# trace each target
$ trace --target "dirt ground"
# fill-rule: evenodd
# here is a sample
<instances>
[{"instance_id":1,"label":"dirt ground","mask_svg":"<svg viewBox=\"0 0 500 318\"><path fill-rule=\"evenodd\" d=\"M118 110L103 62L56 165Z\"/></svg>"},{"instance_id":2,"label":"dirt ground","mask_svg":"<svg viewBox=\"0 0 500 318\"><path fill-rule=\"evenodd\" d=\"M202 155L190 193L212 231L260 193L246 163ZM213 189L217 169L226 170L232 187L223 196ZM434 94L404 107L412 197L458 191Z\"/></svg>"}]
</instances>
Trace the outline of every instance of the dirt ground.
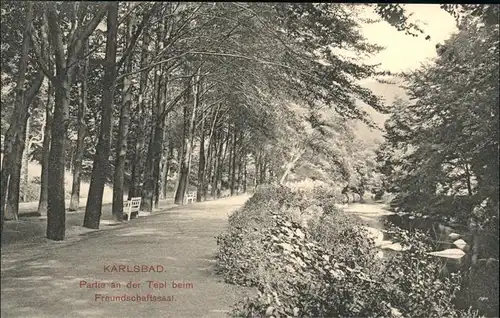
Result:
<instances>
[{"instance_id":1,"label":"dirt ground","mask_svg":"<svg viewBox=\"0 0 500 318\"><path fill-rule=\"evenodd\" d=\"M236 301L249 294L252 290L223 283L213 272L216 243L215 236L227 228L227 216L247 200L249 196L238 196L219 200L174 207L164 201L159 210L150 215L119 224L106 220L107 212L103 212L103 219L99 230L84 230L81 226L82 212L69 214L67 238L64 242L54 242L44 239L45 219L25 218L19 222L7 222L1 262L1 315L5 317L224 317ZM9 238L17 226L17 234Z\"/></svg>"}]
</instances>

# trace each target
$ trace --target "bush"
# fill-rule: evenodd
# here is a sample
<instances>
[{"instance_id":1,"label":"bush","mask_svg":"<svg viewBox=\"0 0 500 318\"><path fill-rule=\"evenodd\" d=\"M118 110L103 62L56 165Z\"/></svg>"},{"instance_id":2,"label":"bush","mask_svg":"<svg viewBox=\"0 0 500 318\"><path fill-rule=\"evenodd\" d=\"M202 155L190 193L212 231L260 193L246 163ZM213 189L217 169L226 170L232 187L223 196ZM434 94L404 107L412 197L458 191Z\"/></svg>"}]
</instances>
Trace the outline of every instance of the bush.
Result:
<instances>
[{"instance_id":1,"label":"bush","mask_svg":"<svg viewBox=\"0 0 500 318\"><path fill-rule=\"evenodd\" d=\"M418 317L471 317L478 316L476 311L464 312L456 308L454 303L462 283L460 273L453 273L444 278L441 270L444 265L440 259L427 253L433 251L431 238L423 232L418 230L408 231L393 226L389 231L393 234L393 239L399 242L407 251L395 254L393 258L383 263L383 270L385 274L380 280L384 285L385 297L391 301L398 310L406 315Z\"/></svg>"},{"instance_id":2,"label":"bush","mask_svg":"<svg viewBox=\"0 0 500 318\"><path fill-rule=\"evenodd\" d=\"M233 315L241 317L336 317L340 316L359 317L421 316L430 317L463 317L477 314L471 311L464 313L455 309L453 305L454 294L459 284L457 275L443 281L439 277L439 263L427 254L428 248L420 233L413 234L403 231L397 231L403 244L410 247L409 252L400 254L389 261L377 261L373 243L358 222L334 206L334 199L330 201L321 196L314 196L320 191L295 191L279 186L260 188L244 207L231 216L229 233L218 236L219 251L217 261L217 268L227 282L257 287L258 293L256 297L245 299L234 306ZM304 224L303 215L314 206L313 217Z\"/></svg>"},{"instance_id":3,"label":"bush","mask_svg":"<svg viewBox=\"0 0 500 318\"><path fill-rule=\"evenodd\" d=\"M376 297L381 290L378 282L370 278L358 263L351 267L335 257L335 248L327 249L310 237L308 232L299 224L292 221L286 215L274 214L275 226L265 231L261 241L266 252L265 256L259 259L260 270L254 278L255 285L259 290L258 296L252 299L248 298L236 305L233 315L237 316L254 317L267 316L281 317L285 316L328 317L348 316L355 317L366 317L373 313L384 316L390 315L391 307L389 303L376 301Z\"/></svg>"},{"instance_id":4,"label":"bush","mask_svg":"<svg viewBox=\"0 0 500 318\"><path fill-rule=\"evenodd\" d=\"M332 204L328 204L323 207L324 213L319 217L317 217L310 222L310 232L313 239L319 242L324 248L331 249L335 259L339 260L352 267L358 265L368 269L376 265L376 252L374 242L372 238L362 226L362 224L353 216L345 213Z\"/></svg>"},{"instance_id":5,"label":"bush","mask_svg":"<svg viewBox=\"0 0 500 318\"><path fill-rule=\"evenodd\" d=\"M20 186L20 194L19 192L21 202L29 202L36 201L39 199L40 189L40 184L38 184L34 182L29 182L25 187L22 183ZM21 201L24 197L26 201Z\"/></svg>"}]
</instances>

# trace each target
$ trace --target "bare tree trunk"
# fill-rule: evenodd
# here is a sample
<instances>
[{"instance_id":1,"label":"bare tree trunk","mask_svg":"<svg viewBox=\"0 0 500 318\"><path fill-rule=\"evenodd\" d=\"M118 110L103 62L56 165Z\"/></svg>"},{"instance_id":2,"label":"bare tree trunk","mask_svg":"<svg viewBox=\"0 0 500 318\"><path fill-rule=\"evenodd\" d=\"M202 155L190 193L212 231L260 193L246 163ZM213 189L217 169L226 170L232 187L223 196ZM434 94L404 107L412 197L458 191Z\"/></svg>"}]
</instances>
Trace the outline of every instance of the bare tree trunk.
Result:
<instances>
[{"instance_id":1,"label":"bare tree trunk","mask_svg":"<svg viewBox=\"0 0 500 318\"><path fill-rule=\"evenodd\" d=\"M22 174L21 172L22 178L23 190L22 202L28 202L27 192L29 185L29 153L31 149L31 140L30 136L31 126L31 121L28 116L26 123L24 143L25 145L24 150L22 153Z\"/></svg>"},{"instance_id":2,"label":"bare tree trunk","mask_svg":"<svg viewBox=\"0 0 500 318\"><path fill-rule=\"evenodd\" d=\"M230 142L229 125L228 126L228 132L226 136L225 140L223 144L224 146L224 150L222 156L218 165L218 170L216 183L217 185L217 197L220 198L222 194L222 177L224 168L224 164L229 146Z\"/></svg>"},{"instance_id":3,"label":"bare tree trunk","mask_svg":"<svg viewBox=\"0 0 500 318\"><path fill-rule=\"evenodd\" d=\"M217 194L217 187L219 175L221 156L223 144L222 137L222 132L219 131L217 134L217 138L215 139L214 148L214 161L213 159L214 164L212 180L211 185L211 194L212 198L215 198Z\"/></svg>"},{"instance_id":4,"label":"bare tree trunk","mask_svg":"<svg viewBox=\"0 0 500 318\"><path fill-rule=\"evenodd\" d=\"M123 97L122 106L120 112L119 128L118 133L115 150L116 151L115 162L115 168L113 178L113 188L112 213L115 219L121 221L123 217L124 177L125 171L125 164L127 152L127 145L130 120L130 112L132 101L132 88L130 75L123 79ZM133 16L130 16L127 22L127 33L126 42L130 41L132 36ZM132 70L131 62L130 58L125 67L125 72L128 73Z\"/></svg>"},{"instance_id":5,"label":"bare tree trunk","mask_svg":"<svg viewBox=\"0 0 500 318\"><path fill-rule=\"evenodd\" d=\"M205 154L205 123L206 121L204 117L202 117L201 128L200 146L199 155L198 173L197 184L197 199L196 197L197 202L201 202L202 201L203 193L203 187L205 176L205 159L206 161Z\"/></svg>"},{"instance_id":6,"label":"bare tree trunk","mask_svg":"<svg viewBox=\"0 0 500 318\"><path fill-rule=\"evenodd\" d=\"M467 185L468 195L471 196L473 195L472 187L471 182L471 174L470 172L469 165L466 161L464 164L465 172L466 183Z\"/></svg>"},{"instance_id":7,"label":"bare tree trunk","mask_svg":"<svg viewBox=\"0 0 500 318\"><path fill-rule=\"evenodd\" d=\"M46 6L49 34L54 45L56 70L56 74L55 78L51 78L55 93L55 101L48 169L48 182L50 185L48 192L47 227L47 238L53 240L64 240L65 234L65 205L64 184L65 164L66 160L65 156L65 152L69 114L70 91L72 82L73 75L78 56L84 43L99 23L104 15L106 6L102 5L99 11L85 27L83 27L81 32L67 48L67 57L66 57L63 39L63 32L59 23L60 17L57 12L55 4L49 1ZM112 7L112 4L105 5Z\"/></svg>"},{"instance_id":8,"label":"bare tree trunk","mask_svg":"<svg viewBox=\"0 0 500 318\"><path fill-rule=\"evenodd\" d=\"M143 171L143 150L146 143L146 109L145 96L147 88L149 71L148 70L141 72L140 77L138 105L138 123L136 133L137 139L136 137L135 151L132 165L131 178L129 186L128 197L129 201L133 197L139 196L141 192L140 185L141 178ZM149 41L148 33L146 32L143 36L141 59L141 67L143 67L149 63L148 49Z\"/></svg>"},{"instance_id":9,"label":"bare tree trunk","mask_svg":"<svg viewBox=\"0 0 500 318\"><path fill-rule=\"evenodd\" d=\"M159 190L160 172L160 164L163 151L163 140L164 124L164 120L156 126L155 137L155 148L154 165L153 169L154 189L154 208L158 208L159 204L159 194L160 188Z\"/></svg>"},{"instance_id":10,"label":"bare tree trunk","mask_svg":"<svg viewBox=\"0 0 500 318\"><path fill-rule=\"evenodd\" d=\"M217 149L217 141L215 137L215 125L217 121L220 108L221 104L220 103L214 111L212 122L211 127L210 125L210 130L207 148L208 150L208 157L206 161L205 160L205 165L204 169L206 172L202 185L203 199L206 200L207 196L208 188L208 184L211 184L212 180L212 174L214 161L214 157L216 157Z\"/></svg>"},{"instance_id":11,"label":"bare tree trunk","mask_svg":"<svg viewBox=\"0 0 500 318\"><path fill-rule=\"evenodd\" d=\"M233 133L232 155L231 162L232 170L231 168L230 185L230 192L231 196L233 196L235 191L235 186L236 168L236 156L237 138L237 134L236 127Z\"/></svg>"},{"instance_id":12,"label":"bare tree trunk","mask_svg":"<svg viewBox=\"0 0 500 318\"><path fill-rule=\"evenodd\" d=\"M18 213L20 194L21 171L23 164L24 153L30 150L25 148L29 118L29 107L33 102L43 82L44 75L40 72L35 75L35 79L30 88L23 96L23 106L25 110L18 118L19 122L15 123L16 129L18 130L10 157L11 163L11 173L8 188L8 193L6 211L6 218L18 220Z\"/></svg>"},{"instance_id":13,"label":"bare tree trunk","mask_svg":"<svg viewBox=\"0 0 500 318\"><path fill-rule=\"evenodd\" d=\"M179 184L175 196L175 204L183 204L185 192L188 189L189 175L193 144L195 128L195 123L196 115L198 107L199 99L199 84L201 68L198 68L198 73L195 78L195 82L192 84L193 94L193 107L191 113L191 117L186 128L187 135L185 139L185 145L186 143L185 152L181 165L179 180Z\"/></svg>"},{"instance_id":14,"label":"bare tree trunk","mask_svg":"<svg viewBox=\"0 0 500 318\"><path fill-rule=\"evenodd\" d=\"M246 193L247 191L247 162L246 157L245 155L243 162L244 162L244 166L243 181L243 193Z\"/></svg>"},{"instance_id":15,"label":"bare tree trunk","mask_svg":"<svg viewBox=\"0 0 500 318\"><path fill-rule=\"evenodd\" d=\"M242 172L243 164L242 159L243 155L241 152L240 155L238 157L238 168L236 184L236 193L239 194L240 192L242 180Z\"/></svg>"},{"instance_id":16,"label":"bare tree trunk","mask_svg":"<svg viewBox=\"0 0 500 318\"><path fill-rule=\"evenodd\" d=\"M299 150L298 152L286 166L286 169L280 179L279 183L282 184L285 182L288 175L295 165L297 161L301 158L304 152L303 150Z\"/></svg>"},{"instance_id":17,"label":"bare tree trunk","mask_svg":"<svg viewBox=\"0 0 500 318\"><path fill-rule=\"evenodd\" d=\"M173 147L169 142L169 144L163 156L162 160L163 162L161 168L160 184L161 198L165 200L167 196L168 178L170 170L170 159L173 155ZM164 135L164 140L166 140L168 136Z\"/></svg>"},{"instance_id":18,"label":"bare tree trunk","mask_svg":"<svg viewBox=\"0 0 500 318\"><path fill-rule=\"evenodd\" d=\"M77 143L74 156L72 188L69 211L75 211L79 209L81 179L82 163L84 151L84 143L86 131L86 124L85 119L87 107L87 80L88 58L85 58L83 69L81 73L81 81L80 102L77 117L78 124ZM85 45L84 54L87 52L87 45Z\"/></svg>"},{"instance_id":19,"label":"bare tree trunk","mask_svg":"<svg viewBox=\"0 0 500 318\"><path fill-rule=\"evenodd\" d=\"M53 90L52 85L49 80L48 87L47 98L47 102L45 112L44 134L42 148L41 168L40 185L40 191L38 209L38 216L47 216L48 185L48 171L50 146L51 134L53 103L52 97L53 95Z\"/></svg>"},{"instance_id":20,"label":"bare tree trunk","mask_svg":"<svg viewBox=\"0 0 500 318\"><path fill-rule=\"evenodd\" d=\"M145 180L142 191L141 211L152 212L154 199L158 194L159 168L160 160L161 160L163 137L163 128L165 120L161 120L161 116L164 106L162 90L161 71L162 69L160 65L155 76L155 89L156 97L155 102L153 105L153 118L154 122L146 161Z\"/></svg>"},{"instance_id":21,"label":"bare tree trunk","mask_svg":"<svg viewBox=\"0 0 500 318\"><path fill-rule=\"evenodd\" d=\"M19 63L19 67L16 82L16 106L11 118L11 124L5 136L4 155L2 162L0 199L1 221L2 230L5 217L5 206L7 197L7 193L13 168L15 162L12 157L14 144L20 132L18 125L20 121L20 116L28 110L26 108L24 87L25 79L28 63L28 56L30 45L29 29L33 18L33 2L26 2L26 17L24 25L21 57Z\"/></svg>"},{"instance_id":22,"label":"bare tree trunk","mask_svg":"<svg viewBox=\"0 0 500 318\"><path fill-rule=\"evenodd\" d=\"M65 146L66 137L70 95L70 80L64 73L55 85L55 101L50 150L49 156L48 177L48 182L50 186L48 189L47 230L47 238L54 240L64 240L65 234L65 201L64 188Z\"/></svg>"},{"instance_id":23,"label":"bare tree trunk","mask_svg":"<svg viewBox=\"0 0 500 318\"><path fill-rule=\"evenodd\" d=\"M255 154L255 164L254 183L254 188L255 188L259 185L260 179L259 174L260 176L260 162L261 160L260 151L256 151Z\"/></svg>"},{"instance_id":24,"label":"bare tree trunk","mask_svg":"<svg viewBox=\"0 0 500 318\"><path fill-rule=\"evenodd\" d=\"M216 148L216 144L214 142L210 142L208 146L209 151L207 160L206 171L207 171L205 177L203 181L202 189L203 193L203 199L205 200L207 199L208 189L208 185L211 184L213 168L214 157L216 153L215 148Z\"/></svg>"},{"instance_id":25,"label":"bare tree trunk","mask_svg":"<svg viewBox=\"0 0 500 318\"><path fill-rule=\"evenodd\" d=\"M20 183L22 164L21 156L24 147L22 147L18 141L14 146L14 162L12 162L12 168L9 185L7 202L5 218L9 220L18 220L18 209L20 193Z\"/></svg>"},{"instance_id":26,"label":"bare tree trunk","mask_svg":"<svg viewBox=\"0 0 500 318\"><path fill-rule=\"evenodd\" d=\"M103 96L101 104L102 111L100 133L93 164L93 167L83 226L92 229L98 229L100 221L104 188L109 170L109 161L111 138L111 129L113 104L116 75L116 43L118 23L118 2L110 2L108 5L107 30L105 69L103 81Z\"/></svg>"},{"instance_id":27,"label":"bare tree trunk","mask_svg":"<svg viewBox=\"0 0 500 318\"><path fill-rule=\"evenodd\" d=\"M154 189L153 178L153 166L154 164L153 159L155 130L153 127L149 140L148 147L148 151L146 156L144 174L144 182L142 186L141 193L141 205L140 209L143 211L152 212L153 202ZM155 114L153 114L153 122L155 122ZM152 105L153 109L156 107ZM152 103L154 104L154 100Z\"/></svg>"},{"instance_id":28,"label":"bare tree trunk","mask_svg":"<svg viewBox=\"0 0 500 318\"><path fill-rule=\"evenodd\" d=\"M146 160L144 176L144 183L142 189L142 193L141 210L148 212L152 212L153 208L154 200L158 193L159 163L161 158L162 150L163 128L165 120L161 118L163 104L162 100L164 97L162 93L162 77L164 76L163 71L166 67L163 65L159 65L155 67L154 80L152 111L152 127ZM160 23L157 30L156 50L161 50L163 47L163 38L165 34L165 25Z\"/></svg>"},{"instance_id":29,"label":"bare tree trunk","mask_svg":"<svg viewBox=\"0 0 500 318\"><path fill-rule=\"evenodd\" d=\"M231 178L233 166L232 168L233 159L232 161L233 155L233 145L234 135L230 130L230 124L228 128L229 138L227 146L227 147L229 151L228 166L227 180L227 184L232 196L231 188L231 184L232 180Z\"/></svg>"},{"instance_id":30,"label":"bare tree trunk","mask_svg":"<svg viewBox=\"0 0 500 318\"><path fill-rule=\"evenodd\" d=\"M264 184L266 181L267 162L267 159L265 155L264 154L263 159L262 157L263 163L261 165L261 171L260 180L260 184Z\"/></svg>"}]
</instances>

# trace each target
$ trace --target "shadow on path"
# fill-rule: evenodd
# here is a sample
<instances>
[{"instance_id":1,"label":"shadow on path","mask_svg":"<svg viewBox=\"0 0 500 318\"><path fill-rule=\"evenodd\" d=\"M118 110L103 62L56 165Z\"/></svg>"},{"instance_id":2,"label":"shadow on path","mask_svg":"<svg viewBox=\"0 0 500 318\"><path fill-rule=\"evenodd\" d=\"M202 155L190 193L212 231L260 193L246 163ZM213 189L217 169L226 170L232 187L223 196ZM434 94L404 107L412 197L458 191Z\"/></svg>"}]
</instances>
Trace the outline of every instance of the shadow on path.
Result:
<instances>
[{"instance_id":1,"label":"shadow on path","mask_svg":"<svg viewBox=\"0 0 500 318\"><path fill-rule=\"evenodd\" d=\"M43 241L18 248L13 244L2 250L1 291L2 306L1 311L3 317L224 317L232 305L252 290L223 283L213 272L215 261L216 241L214 237L227 227L227 216L247 200L248 196L238 196L225 199L181 206L140 218L120 226L81 235L74 239L62 242ZM134 271L141 268L163 270L140 272ZM137 287L126 287L129 282L139 283ZM106 301L105 296L119 296ZM185 288L173 288L172 282L179 286ZM154 301L152 297L158 297L162 301ZM138 295L144 299L136 299Z\"/></svg>"}]
</instances>

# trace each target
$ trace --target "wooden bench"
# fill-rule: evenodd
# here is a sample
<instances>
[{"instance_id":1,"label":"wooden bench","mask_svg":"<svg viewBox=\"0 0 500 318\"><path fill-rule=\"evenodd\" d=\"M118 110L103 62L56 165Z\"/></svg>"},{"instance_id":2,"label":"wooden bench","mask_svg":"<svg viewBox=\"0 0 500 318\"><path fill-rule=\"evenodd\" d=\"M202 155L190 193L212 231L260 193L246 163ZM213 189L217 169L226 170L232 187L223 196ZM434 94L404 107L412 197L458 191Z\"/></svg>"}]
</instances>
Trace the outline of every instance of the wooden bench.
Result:
<instances>
[{"instance_id":1,"label":"wooden bench","mask_svg":"<svg viewBox=\"0 0 500 318\"><path fill-rule=\"evenodd\" d=\"M188 192L186 196L186 203L189 203L191 201L193 204L195 201L197 196L197 192L195 191L191 191L193 192Z\"/></svg>"},{"instance_id":2,"label":"wooden bench","mask_svg":"<svg viewBox=\"0 0 500 318\"><path fill-rule=\"evenodd\" d=\"M133 212L137 212L137 214L139 214L141 202L141 197L134 197L130 199L132 200L124 201L124 213L127 217L127 221L130 220L131 216L131 215Z\"/></svg>"}]
</instances>

